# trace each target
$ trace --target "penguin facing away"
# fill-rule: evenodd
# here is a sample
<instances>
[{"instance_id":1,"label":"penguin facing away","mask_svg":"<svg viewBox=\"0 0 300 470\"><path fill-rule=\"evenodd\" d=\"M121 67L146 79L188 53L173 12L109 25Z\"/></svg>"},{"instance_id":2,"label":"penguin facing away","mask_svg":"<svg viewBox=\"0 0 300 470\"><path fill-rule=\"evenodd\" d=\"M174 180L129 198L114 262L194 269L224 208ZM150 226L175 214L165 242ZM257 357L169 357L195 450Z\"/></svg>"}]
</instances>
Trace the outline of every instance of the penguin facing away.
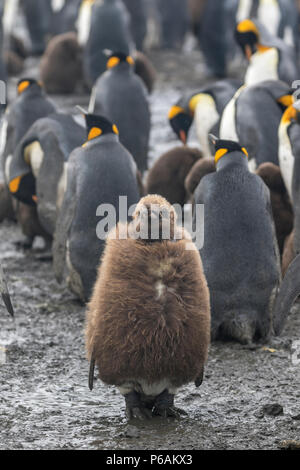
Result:
<instances>
[{"instance_id":1,"label":"penguin facing away","mask_svg":"<svg viewBox=\"0 0 300 470\"><path fill-rule=\"evenodd\" d=\"M91 15L91 23L87 41L84 48L84 73L88 84L92 86L98 78L106 69L107 57L103 51L107 49L115 51L119 51L127 55L131 52L133 44L129 28L129 14L124 4L119 0L107 0L99 1L97 0L93 3Z\"/></svg>"},{"instance_id":2,"label":"penguin facing away","mask_svg":"<svg viewBox=\"0 0 300 470\"><path fill-rule=\"evenodd\" d=\"M155 195L149 195L141 199L135 210L133 222L128 225L119 224L108 237L91 300L88 306L86 317L86 346L88 358L91 362L89 380L89 388L93 389L94 368L97 364L100 379L107 384L116 386L125 399L127 417L144 419L156 415L177 417L179 411L174 406L174 397L178 388L187 383L194 381L197 387L201 384L210 340L210 316L209 295L199 253L186 232L176 224L176 214L171 205L162 197ZM153 227L160 228L159 234L165 223L169 228L169 236L153 240L150 235ZM132 237L129 229L133 224L140 229L138 237ZM125 230L127 237L120 239L119 234ZM141 234L146 226L145 239Z\"/></svg>"},{"instance_id":3,"label":"penguin facing away","mask_svg":"<svg viewBox=\"0 0 300 470\"><path fill-rule=\"evenodd\" d=\"M171 107L168 116L171 127L183 144L186 144L190 127L195 120L197 134L203 154L206 157L211 155L210 147L208 137L209 132L218 132L219 121L224 109L242 83L237 80L229 79L215 82L196 91L191 94L185 95L180 98L176 104Z\"/></svg>"},{"instance_id":4,"label":"penguin facing away","mask_svg":"<svg viewBox=\"0 0 300 470\"><path fill-rule=\"evenodd\" d=\"M45 231L52 236L55 230L56 218L64 195L67 162L70 154L75 148L81 146L85 139L86 133L83 116L74 116L61 113L56 113L37 120L31 127L22 139L15 152L10 166L9 185L11 192L17 199L25 204L36 206L40 223Z\"/></svg>"},{"instance_id":5,"label":"penguin facing away","mask_svg":"<svg viewBox=\"0 0 300 470\"><path fill-rule=\"evenodd\" d=\"M205 204L204 233L204 245L200 251L205 274L210 292L212 324L212 339L223 338L234 340L246 344L258 339L268 337L272 330L272 305L280 278L280 261L268 189L260 177L251 173L248 168L247 151L236 142L219 140L213 136L216 149L215 159L216 171L203 177L194 194L195 204Z\"/></svg>"},{"instance_id":6,"label":"penguin facing away","mask_svg":"<svg viewBox=\"0 0 300 470\"><path fill-rule=\"evenodd\" d=\"M150 111L147 92L142 81L134 72L134 61L131 56L118 52L112 52L107 61L107 70L97 81L92 91L89 108L89 112L103 115L116 124L119 130L119 137L121 142L133 156L139 169L142 173L147 169L148 165L147 161L150 130L151 124L150 115Z\"/></svg>"},{"instance_id":7,"label":"penguin facing away","mask_svg":"<svg viewBox=\"0 0 300 470\"><path fill-rule=\"evenodd\" d=\"M120 196L126 196L128 207L136 203L140 198L137 179L137 167L131 155L119 142L117 127L104 117L89 114L85 116L88 138L83 146L74 150L68 159L66 189L56 225L53 247L53 258L55 275L59 282L63 279L65 265L67 265L69 276L67 281L70 288L83 302L89 299L96 279L97 268L105 243L103 239L98 238L96 230L99 223L105 219L104 215L98 216L98 207L102 204L111 204L115 210L117 222L119 217Z\"/></svg>"}]
</instances>

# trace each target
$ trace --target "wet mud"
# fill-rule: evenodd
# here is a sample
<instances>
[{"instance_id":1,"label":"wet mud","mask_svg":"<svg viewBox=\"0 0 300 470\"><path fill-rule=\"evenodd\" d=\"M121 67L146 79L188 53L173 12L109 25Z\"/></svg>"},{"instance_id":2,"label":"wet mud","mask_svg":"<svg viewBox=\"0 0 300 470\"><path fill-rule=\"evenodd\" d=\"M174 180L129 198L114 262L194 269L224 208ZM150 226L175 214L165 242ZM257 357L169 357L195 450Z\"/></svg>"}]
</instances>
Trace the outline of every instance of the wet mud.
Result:
<instances>
[{"instance_id":1,"label":"wet mud","mask_svg":"<svg viewBox=\"0 0 300 470\"><path fill-rule=\"evenodd\" d=\"M88 363L85 357L84 334L85 307L69 292L65 284L56 284L51 264L41 256L41 240L37 240L32 251L25 252L17 250L14 243L23 236L15 223L5 222L0 225L0 260L6 272L16 314L15 322L10 319L1 302L0 309L0 449L224 449L278 449L287 445L283 441L300 440L300 343L298 360L296 348L300 330L300 303L293 308L283 334L251 349L235 343L212 343L202 386L198 390L192 384L181 389L176 399L176 404L189 414L178 420L156 418L147 423L125 421L125 402L117 390L96 380L92 393L88 388ZM162 152L178 144L167 122L167 111L182 92L194 89L202 84L203 67L200 53L193 51L180 54L155 52L150 55L159 71L155 92L150 96L153 129L151 135L150 157L153 162ZM61 110L70 110L76 103L87 107L88 95L78 95L69 97L53 97ZM27 73L37 74L36 62L30 58L26 63ZM8 89L12 97L14 80ZM196 143L196 138L192 135L191 144Z\"/></svg>"}]
</instances>

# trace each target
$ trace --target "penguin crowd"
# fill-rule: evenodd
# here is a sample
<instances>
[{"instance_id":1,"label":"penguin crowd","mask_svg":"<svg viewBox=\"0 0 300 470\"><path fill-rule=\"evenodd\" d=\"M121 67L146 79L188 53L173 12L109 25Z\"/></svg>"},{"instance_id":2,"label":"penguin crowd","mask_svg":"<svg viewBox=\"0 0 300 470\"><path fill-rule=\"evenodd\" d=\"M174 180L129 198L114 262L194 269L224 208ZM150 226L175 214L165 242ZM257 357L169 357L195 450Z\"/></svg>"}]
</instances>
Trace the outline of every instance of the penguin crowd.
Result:
<instances>
[{"instance_id":1,"label":"penguin crowd","mask_svg":"<svg viewBox=\"0 0 300 470\"><path fill-rule=\"evenodd\" d=\"M86 352L90 365L88 384L93 389L96 371L105 384L116 386L124 397L127 419L148 419L156 416L177 417L184 412L173 403L178 389L192 381L197 388L202 384L211 341L235 341L251 347L281 333L291 309L300 294L300 102L297 98L300 75L300 5L294 0L84 0L1 0L0 5L0 79L13 83L15 92L1 108L0 151L1 155L0 220L19 225L25 237L16 244L18 249L31 251L36 237L42 237L57 283L66 282L69 289L86 307L85 330ZM205 67L199 74L199 86L193 91L183 88L162 119L179 143L151 159L152 105L151 96L161 72L155 65L155 56L164 50L179 54L191 47L202 52ZM11 300L3 270L0 264L0 288L3 301L10 315L14 317L13 296ZM26 32L26 40L17 34L16 18L22 19ZM69 109L61 107L57 96L68 95ZM28 59L37 65L37 73L29 74ZM200 207L204 207L203 220L198 218ZM198 245L199 234L203 232L203 244ZM112 221L108 216L112 207L115 215ZM129 209L124 215L124 199ZM103 228L106 237L98 236Z\"/></svg>"}]
</instances>

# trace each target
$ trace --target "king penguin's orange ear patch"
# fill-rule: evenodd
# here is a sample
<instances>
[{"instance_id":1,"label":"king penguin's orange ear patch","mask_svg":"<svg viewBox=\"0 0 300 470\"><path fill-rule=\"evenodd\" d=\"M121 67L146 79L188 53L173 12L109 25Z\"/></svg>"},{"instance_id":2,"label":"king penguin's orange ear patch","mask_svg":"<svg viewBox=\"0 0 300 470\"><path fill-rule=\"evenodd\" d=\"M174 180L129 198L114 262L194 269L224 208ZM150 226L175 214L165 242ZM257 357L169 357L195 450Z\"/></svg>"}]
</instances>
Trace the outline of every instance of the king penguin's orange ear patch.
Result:
<instances>
[{"instance_id":1,"label":"king penguin's orange ear patch","mask_svg":"<svg viewBox=\"0 0 300 470\"><path fill-rule=\"evenodd\" d=\"M110 69L116 66L120 63L120 58L113 56L109 58L107 62L107 69Z\"/></svg>"},{"instance_id":2,"label":"king penguin's orange ear patch","mask_svg":"<svg viewBox=\"0 0 300 470\"><path fill-rule=\"evenodd\" d=\"M96 127L92 127L89 132L88 136L88 140L91 140L101 135L102 134L102 130L101 129Z\"/></svg>"},{"instance_id":3,"label":"king penguin's orange ear patch","mask_svg":"<svg viewBox=\"0 0 300 470\"><path fill-rule=\"evenodd\" d=\"M22 92L29 87L30 83L28 80L25 80L20 83L19 84L17 90L18 94L24 93Z\"/></svg>"}]
</instances>

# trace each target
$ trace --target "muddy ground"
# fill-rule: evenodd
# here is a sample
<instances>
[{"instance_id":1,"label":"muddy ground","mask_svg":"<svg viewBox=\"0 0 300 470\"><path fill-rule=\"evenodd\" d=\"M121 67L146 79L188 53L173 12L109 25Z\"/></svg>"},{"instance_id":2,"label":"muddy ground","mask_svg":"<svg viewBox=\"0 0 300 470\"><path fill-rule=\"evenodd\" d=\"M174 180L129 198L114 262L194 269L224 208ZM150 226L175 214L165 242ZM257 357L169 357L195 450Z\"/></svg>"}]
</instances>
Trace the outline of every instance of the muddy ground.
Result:
<instances>
[{"instance_id":1,"label":"muddy ground","mask_svg":"<svg viewBox=\"0 0 300 470\"><path fill-rule=\"evenodd\" d=\"M146 423L126 423L123 397L112 387L107 387L97 379L93 392L89 391L87 384L88 366L85 356L83 332L85 309L67 289L65 284L59 285L55 281L50 261L39 260L40 239L35 245L34 250L28 252L18 251L14 244L22 236L18 226L4 221L0 226L0 259L6 271L16 313L15 322L10 319L1 304L0 309L0 449L277 449L285 446L284 441L300 439L300 364L294 351L300 332L300 305L294 307L283 335L253 349L248 349L238 344L220 342L212 344L203 384L198 390L192 385L184 387L177 396L176 404L186 410L188 415L178 420L165 420L158 418ZM152 161L165 150L177 144L166 118L169 106L175 102L181 91L192 89L202 84L203 68L200 53L187 51L181 54L155 52L150 55L159 71L156 88L150 99L153 123L150 156ZM71 109L75 104L88 105L88 96L77 95L70 97L55 97L55 101L63 109ZM26 64L27 74L37 74L36 61L29 59ZM242 74L242 66L238 66L233 75ZM14 94L14 79L9 88L10 95ZM281 405L269 408L264 406L271 404Z\"/></svg>"}]
</instances>

